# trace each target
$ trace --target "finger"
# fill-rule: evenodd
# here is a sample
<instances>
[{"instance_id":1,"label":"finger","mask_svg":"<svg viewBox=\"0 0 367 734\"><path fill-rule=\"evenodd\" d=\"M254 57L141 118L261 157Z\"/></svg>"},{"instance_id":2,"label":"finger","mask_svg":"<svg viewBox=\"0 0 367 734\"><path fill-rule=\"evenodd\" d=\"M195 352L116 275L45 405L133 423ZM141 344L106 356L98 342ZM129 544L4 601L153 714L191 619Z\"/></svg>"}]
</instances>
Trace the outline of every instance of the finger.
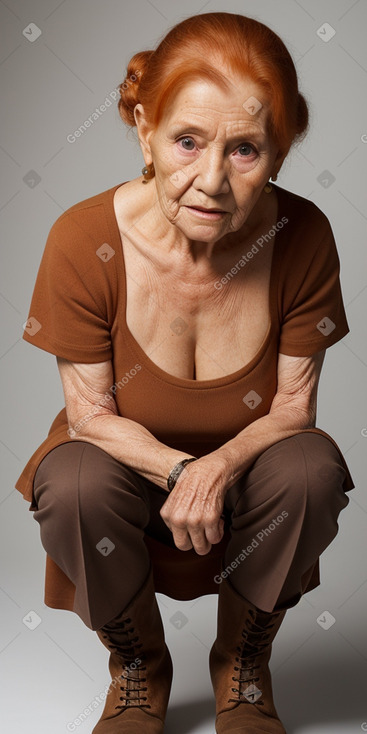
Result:
<instances>
[{"instance_id":1,"label":"finger","mask_svg":"<svg viewBox=\"0 0 367 734\"><path fill-rule=\"evenodd\" d=\"M195 550L198 555L206 555L211 549L211 544L206 537L204 528L192 527L188 526L188 530L193 546Z\"/></svg>"},{"instance_id":2,"label":"finger","mask_svg":"<svg viewBox=\"0 0 367 734\"><path fill-rule=\"evenodd\" d=\"M160 508L159 513L162 519L166 525L171 531L172 529L171 514L167 507L166 506L167 502L165 502L165 504Z\"/></svg>"},{"instance_id":3,"label":"finger","mask_svg":"<svg viewBox=\"0 0 367 734\"><path fill-rule=\"evenodd\" d=\"M173 525L171 530L176 547L181 550L185 551L189 550L193 547L191 539L186 529L178 528Z\"/></svg>"},{"instance_id":4,"label":"finger","mask_svg":"<svg viewBox=\"0 0 367 734\"><path fill-rule=\"evenodd\" d=\"M205 535L209 543L214 544L218 543L222 540L224 533L224 521L221 517L218 522L214 525L206 526L205 529Z\"/></svg>"}]
</instances>

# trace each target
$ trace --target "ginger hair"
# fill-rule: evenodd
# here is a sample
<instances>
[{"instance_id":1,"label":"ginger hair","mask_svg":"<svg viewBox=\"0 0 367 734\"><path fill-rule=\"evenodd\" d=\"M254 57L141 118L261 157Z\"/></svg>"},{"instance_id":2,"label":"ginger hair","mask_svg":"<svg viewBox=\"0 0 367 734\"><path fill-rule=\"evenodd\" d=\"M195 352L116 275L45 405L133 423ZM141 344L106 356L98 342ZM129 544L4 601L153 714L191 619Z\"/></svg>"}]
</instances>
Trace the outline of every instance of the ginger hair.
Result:
<instances>
[{"instance_id":1,"label":"ginger hair","mask_svg":"<svg viewBox=\"0 0 367 734\"><path fill-rule=\"evenodd\" d=\"M155 50L142 51L134 55L129 62L124 81L119 85L120 95L118 107L121 118L128 126L135 126L134 109L139 102L143 105L147 118L154 128L158 126L176 93L192 79L205 79L227 88L228 67L233 73L249 78L262 88L270 104L269 123L269 132L285 158L293 142L300 142L306 135L309 124L308 105L303 95L299 92L297 74L291 55L278 35L266 25L254 19L242 15L222 12L214 12L189 17L176 25L164 36Z\"/></svg>"}]
</instances>

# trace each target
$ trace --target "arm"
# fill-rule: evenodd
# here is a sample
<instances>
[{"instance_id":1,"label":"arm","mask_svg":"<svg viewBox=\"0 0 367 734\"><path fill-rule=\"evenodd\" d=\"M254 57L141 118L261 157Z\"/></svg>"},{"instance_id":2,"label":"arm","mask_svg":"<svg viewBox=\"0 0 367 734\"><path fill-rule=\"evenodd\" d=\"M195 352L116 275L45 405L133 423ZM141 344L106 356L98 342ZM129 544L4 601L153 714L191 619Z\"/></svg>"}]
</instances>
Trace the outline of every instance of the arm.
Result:
<instances>
[{"instance_id":1,"label":"arm","mask_svg":"<svg viewBox=\"0 0 367 734\"><path fill-rule=\"evenodd\" d=\"M278 361L278 384L277 391L268 414L258 419L216 450L187 465L180 475L174 488L161 509L160 514L173 534L176 546L183 550L187 550L194 546L197 553L203 555L209 552L212 544L220 542L223 535L223 523L221 519L226 491L246 472L257 458L269 447L281 440L296 434L304 429L315 426L317 387L325 354L323 350L310 357L292 357L280 354Z\"/></svg>"},{"instance_id":2,"label":"arm","mask_svg":"<svg viewBox=\"0 0 367 734\"><path fill-rule=\"evenodd\" d=\"M268 414L256 420L215 452L227 459L232 468L231 486L251 465L258 457L262 453L276 442L294 435L303 430L315 426L318 384L325 355L325 349L309 357L295 357L279 354L278 362L277 391Z\"/></svg>"},{"instance_id":3,"label":"arm","mask_svg":"<svg viewBox=\"0 0 367 734\"><path fill-rule=\"evenodd\" d=\"M119 416L115 401L109 389L114 383L113 371L111 361L89 364L76 363L57 357L57 361L63 388L67 416L70 428L70 435L73 440L84 440L94 444L150 481L167 490L167 477L177 462L191 455L172 448L160 442L143 426L132 420Z\"/></svg>"}]
</instances>

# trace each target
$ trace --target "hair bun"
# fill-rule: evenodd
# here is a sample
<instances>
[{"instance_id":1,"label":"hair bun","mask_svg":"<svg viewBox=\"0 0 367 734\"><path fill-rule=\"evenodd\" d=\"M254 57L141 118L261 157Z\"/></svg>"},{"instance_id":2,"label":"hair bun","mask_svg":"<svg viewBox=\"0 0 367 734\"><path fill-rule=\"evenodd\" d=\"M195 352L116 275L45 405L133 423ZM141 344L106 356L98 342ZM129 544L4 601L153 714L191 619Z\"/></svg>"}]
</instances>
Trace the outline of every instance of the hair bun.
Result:
<instances>
[{"instance_id":1,"label":"hair bun","mask_svg":"<svg viewBox=\"0 0 367 734\"><path fill-rule=\"evenodd\" d=\"M144 51L136 54L132 57L128 65L126 75L124 80L119 86L120 98L118 104L119 113L123 121L130 126L135 126L134 109L139 100L139 87L141 79L147 69L149 61L154 51Z\"/></svg>"}]
</instances>

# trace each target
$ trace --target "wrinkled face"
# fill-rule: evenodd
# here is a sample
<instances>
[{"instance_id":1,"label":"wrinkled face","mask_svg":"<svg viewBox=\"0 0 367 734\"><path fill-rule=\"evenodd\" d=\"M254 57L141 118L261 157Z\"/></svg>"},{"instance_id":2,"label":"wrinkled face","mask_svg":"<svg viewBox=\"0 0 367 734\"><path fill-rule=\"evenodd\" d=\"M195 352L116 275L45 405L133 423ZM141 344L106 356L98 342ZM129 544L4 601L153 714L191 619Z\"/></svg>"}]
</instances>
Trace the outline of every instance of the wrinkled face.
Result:
<instances>
[{"instance_id":1,"label":"wrinkled face","mask_svg":"<svg viewBox=\"0 0 367 734\"><path fill-rule=\"evenodd\" d=\"M239 230L246 221L260 196L267 181L277 168L277 149L267 131L269 105L262 89L251 81L232 77L233 81L228 91L206 80L193 80L178 92L155 131L146 123L142 106L138 105L143 114L136 116L139 136L146 162L154 162L155 175L154 182L162 214L169 222L177 227L190 239L200 241L216 241L227 234Z\"/></svg>"}]
</instances>

